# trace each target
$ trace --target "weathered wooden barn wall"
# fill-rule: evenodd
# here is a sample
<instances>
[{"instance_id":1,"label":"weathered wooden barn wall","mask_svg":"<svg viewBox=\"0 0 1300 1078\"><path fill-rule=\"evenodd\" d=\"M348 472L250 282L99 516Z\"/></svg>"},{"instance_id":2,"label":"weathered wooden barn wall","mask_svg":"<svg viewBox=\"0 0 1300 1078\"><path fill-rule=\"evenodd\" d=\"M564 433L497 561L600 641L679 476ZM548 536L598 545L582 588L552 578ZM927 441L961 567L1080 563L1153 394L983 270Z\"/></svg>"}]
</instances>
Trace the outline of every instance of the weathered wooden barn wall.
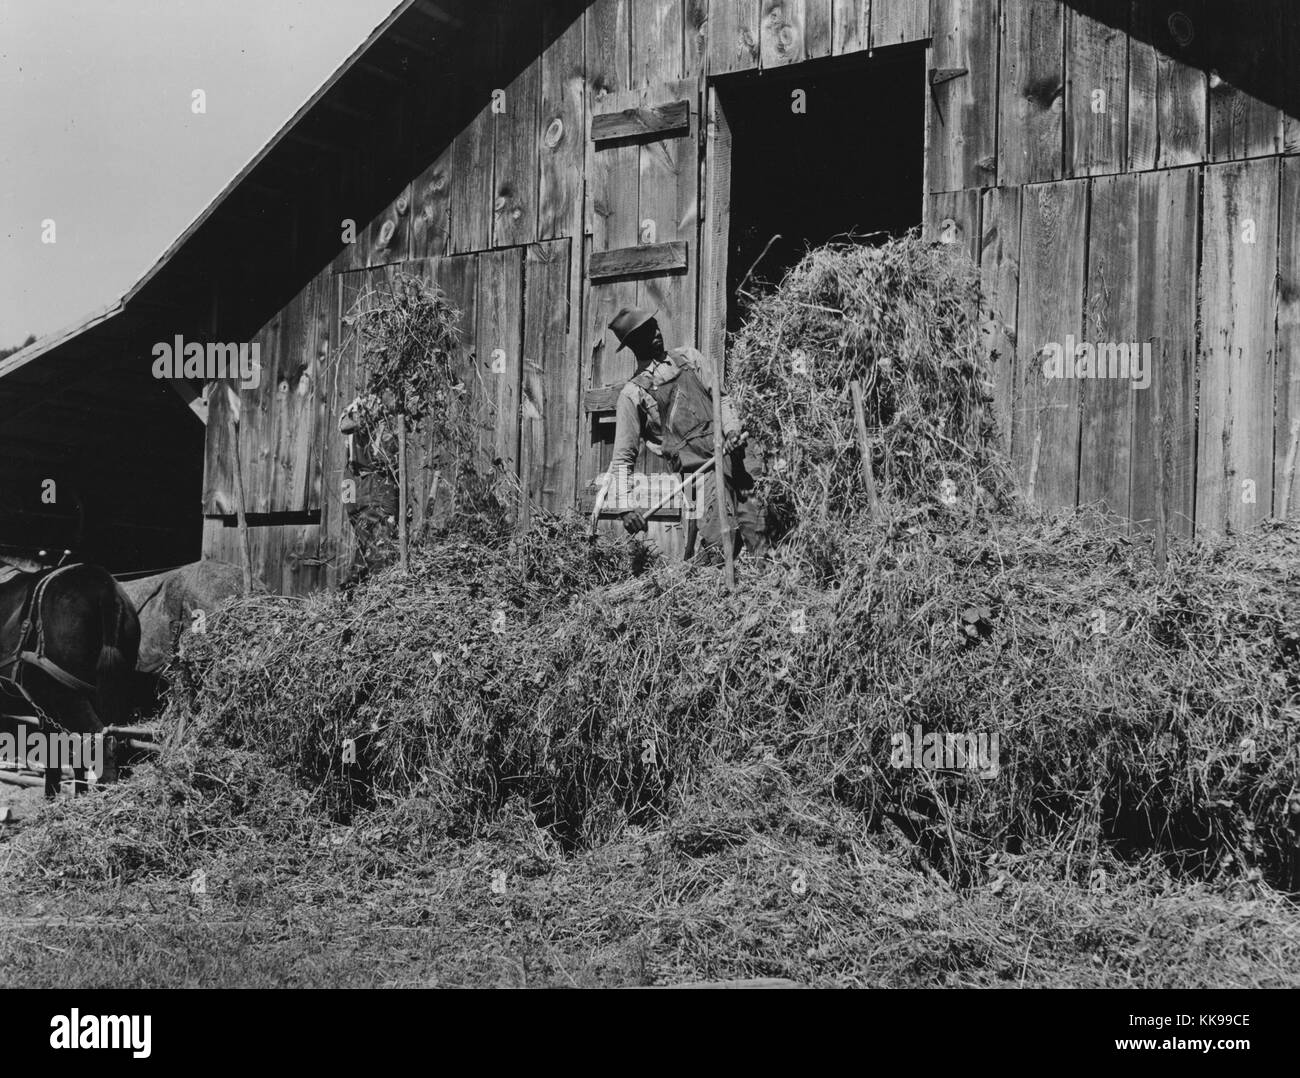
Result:
<instances>
[{"instance_id":1,"label":"weathered wooden barn wall","mask_svg":"<svg viewBox=\"0 0 1300 1078\"><path fill-rule=\"evenodd\" d=\"M1019 477L1040 503L1053 506L1095 502L1142 524L1154 521L1161 488L1169 527L1182 535L1245 528L1296 504L1294 453L1300 404L1294 225L1300 121L1295 74L1300 54L1300 7L1275 0L1226 5L1184 0L934 0L929 107L927 224L932 235L968 244L992 293L988 333L998 357L998 398ZM1081 342L1152 342L1153 386L1138 391L1117 380L1048 380L1042 374L1041 350L1071 335Z\"/></svg>"},{"instance_id":2,"label":"weathered wooden barn wall","mask_svg":"<svg viewBox=\"0 0 1300 1078\"><path fill-rule=\"evenodd\" d=\"M357 238L257 335L268 370L258 389L242 391L241 462L251 523L254 562L269 588L297 593L336 583L351 556L352 538L340 497L346 457L336 418L357 391L356 348L340 321L361 296L399 270L435 280L464 312L467 384L486 429L482 448L521 480L530 505L558 511L575 504L609 460L613 393L631 370L627 355L615 357L605 325L625 303L658 307L669 343L697 343L705 85L707 74L756 70L924 40L930 31L928 6L899 0L595 0L589 3L486 4L456 91L482 107L436 158L398 189L385 213L357 224ZM205 556L233 562L240 556L234 517L231 427L222 394L213 394L205 475ZM447 462L427 443L411 450L411 495L417 526L446 494ZM681 550L684 537L680 523L654 523L651 536L667 550ZM394 102L401 122L415 122L430 103ZM641 468L659 471L659 460L643 454ZM492 357L504 352L504 372L492 373ZM365 168L365 147L347 167Z\"/></svg>"},{"instance_id":3,"label":"weathered wooden barn wall","mask_svg":"<svg viewBox=\"0 0 1300 1078\"><path fill-rule=\"evenodd\" d=\"M609 459L613 393L631 369L604 327L619 306L657 306L670 344L720 340L717 266L702 263L725 220L727 197L708 182L726 167L710 143L710 78L928 43L929 85L898 89L927 96L926 187L916 195L932 236L965 244L986 282L1003 435L1023 485L1045 506L1101 501L1117 514L1149 523L1161 496L1173 531L1248 527L1298 497L1286 463L1300 411L1300 293L1295 258L1300 179L1300 115L1291 70L1300 18L1278 0L1254 0L1230 18L1200 0L577 0L532 5L484 3L455 83L459 106L482 104L449 142L393 185L392 202L261 333L276 373L245 398L240 450L252 505L273 516L255 529L257 561L270 586L293 592L336 582L352 543L340 500L344 461L336 418L358 387L341 317L366 290L400 269L435 279L465 312L467 378L488 428L483 446L520 480L531 504L556 511L575 504ZM1140 391L1113 380L1045 380L1039 359L1045 344L1075 341L1152 343L1153 385ZM220 404L209 427L206 553L233 561L236 529L227 526L232 448ZM412 451L412 497L418 521L437 509L448 462L427 444ZM395 101L392 139L451 102ZM662 545L680 548L679 526L655 526ZM366 147L345 167L365 169Z\"/></svg>"}]
</instances>

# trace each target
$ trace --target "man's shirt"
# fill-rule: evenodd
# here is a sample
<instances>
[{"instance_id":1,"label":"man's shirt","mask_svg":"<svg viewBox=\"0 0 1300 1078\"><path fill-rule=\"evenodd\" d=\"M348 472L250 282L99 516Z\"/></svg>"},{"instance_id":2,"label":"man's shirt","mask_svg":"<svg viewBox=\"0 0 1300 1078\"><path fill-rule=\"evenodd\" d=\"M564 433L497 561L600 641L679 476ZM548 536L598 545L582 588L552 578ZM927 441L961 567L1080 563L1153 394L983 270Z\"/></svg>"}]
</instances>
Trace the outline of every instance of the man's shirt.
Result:
<instances>
[{"instance_id":1,"label":"man's shirt","mask_svg":"<svg viewBox=\"0 0 1300 1078\"><path fill-rule=\"evenodd\" d=\"M630 379L622 388L616 404L616 431L610 469L625 467L629 473L635 469L642 439L648 450L656 455L662 455L662 426L657 404L652 394ZM671 357L675 355L683 359L682 365L694 371L706 388L713 389L713 367L698 350L690 347L671 349L661 361L638 366L633 378L648 370L657 385L676 377L677 366ZM724 393L721 401L724 435L739 432L739 424L731 399Z\"/></svg>"}]
</instances>

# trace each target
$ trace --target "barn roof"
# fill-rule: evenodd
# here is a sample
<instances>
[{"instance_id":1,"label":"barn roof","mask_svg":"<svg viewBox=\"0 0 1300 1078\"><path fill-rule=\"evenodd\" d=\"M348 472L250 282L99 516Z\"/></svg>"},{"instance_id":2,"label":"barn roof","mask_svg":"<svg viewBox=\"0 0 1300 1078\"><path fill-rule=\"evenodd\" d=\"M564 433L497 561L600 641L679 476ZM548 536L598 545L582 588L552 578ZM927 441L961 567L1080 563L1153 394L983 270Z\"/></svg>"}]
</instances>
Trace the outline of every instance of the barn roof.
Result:
<instances>
[{"instance_id":1,"label":"barn roof","mask_svg":"<svg viewBox=\"0 0 1300 1078\"><path fill-rule=\"evenodd\" d=\"M385 205L437 143L449 140L458 110L440 101L439 124L413 114L406 103L426 95L430 102L455 89L450 80L454 59L472 28L469 0L403 0L227 185L127 292L110 304L0 361L0 452L12 461L25 458L33 464L56 462L80 451L68 431L110 415L123 422L153 407L176 407L181 401L164 385L142 381L149 341L170 339L176 332L237 341L253 334L311 276L329 262L339 248L338 209L342 205L362 225ZM357 166L357 147L366 148L364 165Z\"/></svg>"}]
</instances>

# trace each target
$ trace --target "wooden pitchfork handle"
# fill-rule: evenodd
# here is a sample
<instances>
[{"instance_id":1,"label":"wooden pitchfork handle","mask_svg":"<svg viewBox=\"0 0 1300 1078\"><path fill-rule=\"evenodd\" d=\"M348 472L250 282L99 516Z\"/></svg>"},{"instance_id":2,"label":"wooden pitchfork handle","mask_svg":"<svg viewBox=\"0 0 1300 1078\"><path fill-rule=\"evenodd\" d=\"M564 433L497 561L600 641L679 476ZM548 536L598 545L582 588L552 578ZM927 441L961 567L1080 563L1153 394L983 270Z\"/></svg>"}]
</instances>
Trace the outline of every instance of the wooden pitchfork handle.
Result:
<instances>
[{"instance_id":1,"label":"wooden pitchfork handle","mask_svg":"<svg viewBox=\"0 0 1300 1078\"><path fill-rule=\"evenodd\" d=\"M684 493L687 487L705 468L700 468L686 474L679 484L662 497L659 501L647 510L628 510L640 512L646 521L665 506L674 498ZM606 499L612 480L612 474L597 495L591 519L591 529L588 537L595 537L599 515ZM711 463L704 467L712 467Z\"/></svg>"}]
</instances>

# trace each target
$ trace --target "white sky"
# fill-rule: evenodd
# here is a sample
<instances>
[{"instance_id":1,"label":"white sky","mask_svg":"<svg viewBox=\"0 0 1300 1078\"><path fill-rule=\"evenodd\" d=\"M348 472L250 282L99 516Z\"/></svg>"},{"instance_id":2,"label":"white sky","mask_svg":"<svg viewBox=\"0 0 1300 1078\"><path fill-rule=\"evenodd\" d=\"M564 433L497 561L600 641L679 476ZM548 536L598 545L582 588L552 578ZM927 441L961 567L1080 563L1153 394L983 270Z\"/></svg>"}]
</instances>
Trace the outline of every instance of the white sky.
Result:
<instances>
[{"instance_id":1,"label":"white sky","mask_svg":"<svg viewBox=\"0 0 1300 1078\"><path fill-rule=\"evenodd\" d=\"M56 330L115 299L139 278L228 182L396 5L398 0L0 0L0 348ZM56 221L56 244L41 243L41 221ZM206 91L207 113L191 112L192 90Z\"/></svg>"}]
</instances>

